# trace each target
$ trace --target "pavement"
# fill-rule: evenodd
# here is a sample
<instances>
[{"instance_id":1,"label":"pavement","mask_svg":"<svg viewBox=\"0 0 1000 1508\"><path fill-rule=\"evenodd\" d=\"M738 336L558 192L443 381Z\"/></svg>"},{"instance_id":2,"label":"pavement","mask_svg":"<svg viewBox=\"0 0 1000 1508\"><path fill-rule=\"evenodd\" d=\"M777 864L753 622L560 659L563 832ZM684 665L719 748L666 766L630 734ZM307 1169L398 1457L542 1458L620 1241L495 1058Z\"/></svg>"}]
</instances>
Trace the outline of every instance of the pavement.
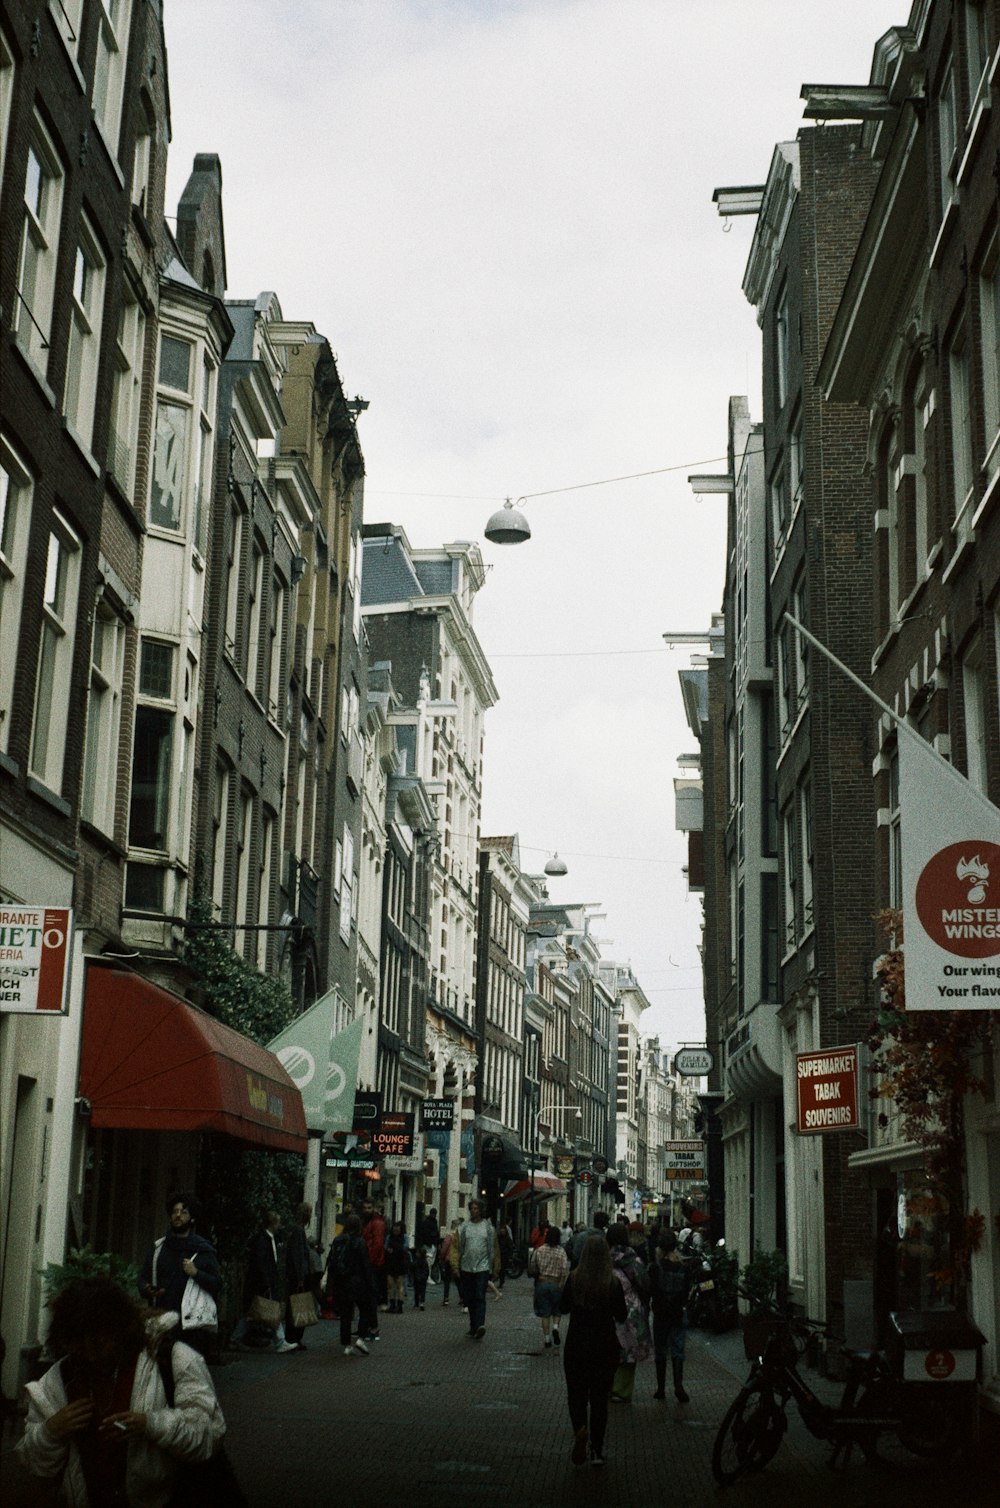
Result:
<instances>
[{"instance_id":1,"label":"pavement","mask_svg":"<svg viewBox=\"0 0 1000 1508\"><path fill-rule=\"evenodd\" d=\"M382 1340L371 1344L369 1356L341 1354L338 1323L324 1321L306 1331L306 1350L283 1354L231 1352L213 1374L228 1424L227 1448L252 1508L380 1508L397 1501L409 1508L540 1508L581 1508L607 1503L616 1508L695 1508L715 1501L723 1508L792 1508L798 1499L818 1508L919 1508L961 1496L964 1508L1000 1508L1000 1458L990 1452L950 1463L920 1461L889 1441L881 1448L887 1464L873 1469L859 1457L835 1472L828 1467L829 1446L812 1438L795 1415L774 1461L762 1473L724 1489L711 1476L711 1450L718 1424L747 1372L739 1332L713 1338L691 1331L685 1373L690 1405L667 1401L655 1401L653 1361L639 1364L633 1402L611 1407L604 1468L574 1467L560 1350L543 1350L540 1325L531 1312L531 1285L525 1278L507 1283L502 1301L488 1300L487 1333L480 1342L467 1338L467 1320L455 1298L443 1309L437 1288L429 1287L427 1309L380 1316ZM9 1508L43 1508L47 1495L18 1475L5 1436L0 1491ZM836 1385L810 1374L810 1381L823 1398L836 1399Z\"/></svg>"}]
</instances>

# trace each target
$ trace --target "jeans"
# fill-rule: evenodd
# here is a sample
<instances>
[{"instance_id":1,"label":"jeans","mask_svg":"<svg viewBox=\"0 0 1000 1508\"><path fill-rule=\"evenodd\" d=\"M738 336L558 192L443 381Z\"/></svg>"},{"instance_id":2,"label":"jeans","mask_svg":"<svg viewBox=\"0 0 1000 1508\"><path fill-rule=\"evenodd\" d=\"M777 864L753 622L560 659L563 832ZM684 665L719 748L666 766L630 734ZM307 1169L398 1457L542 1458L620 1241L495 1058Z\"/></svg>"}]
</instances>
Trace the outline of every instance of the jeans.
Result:
<instances>
[{"instance_id":1,"label":"jeans","mask_svg":"<svg viewBox=\"0 0 1000 1508\"><path fill-rule=\"evenodd\" d=\"M462 1272L463 1296L469 1311L469 1328L472 1333L485 1325L487 1283L490 1275L488 1271L477 1272Z\"/></svg>"},{"instance_id":2,"label":"jeans","mask_svg":"<svg viewBox=\"0 0 1000 1508\"><path fill-rule=\"evenodd\" d=\"M568 1361L564 1363L569 1411L574 1432L589 1425L590 1440L595 1450L602 1451L608 1416L609 1397L614 1371L613 1367L604 1362L583 1360L574 1364Z\"/></svg>"}]
</instances>

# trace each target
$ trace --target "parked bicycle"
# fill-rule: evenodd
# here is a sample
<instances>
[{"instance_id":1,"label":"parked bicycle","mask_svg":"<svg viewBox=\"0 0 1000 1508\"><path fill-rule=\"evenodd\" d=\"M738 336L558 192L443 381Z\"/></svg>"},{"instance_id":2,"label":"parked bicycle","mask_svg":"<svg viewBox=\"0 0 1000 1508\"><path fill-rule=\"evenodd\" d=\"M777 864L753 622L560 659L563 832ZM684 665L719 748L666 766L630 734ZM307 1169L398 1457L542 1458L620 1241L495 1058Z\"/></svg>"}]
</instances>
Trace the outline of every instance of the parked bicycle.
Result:
<instances>
[{"instance_id":1,"label":"parked bicycle","mask_svg":"<svg viewBox=\"0 0 1000 1508\"><path fill-rule=\"evenodd\" d=\"M948 1456L961 1438L960 1400L955 1385L905 1382L895 1375L881 1352L846 1352L849 1368L838 1407L822 1403L797 1370L797 1361L810 1338L827 1330L821 1322L769 1313L747 1319L744 1336L751 1367L749 1377L721 1422L713 1448L712 1468L716 1481L725 1486L743 1474L762 1470L775 1456L788 1425L786 1409L793 1398L809 1433L832 1444L831 1466L846 1464L856 1444L870 1463L876 1461L879 1435L892 1434L913 1454L930 1457Z\"/></svg>"}]
</instances>

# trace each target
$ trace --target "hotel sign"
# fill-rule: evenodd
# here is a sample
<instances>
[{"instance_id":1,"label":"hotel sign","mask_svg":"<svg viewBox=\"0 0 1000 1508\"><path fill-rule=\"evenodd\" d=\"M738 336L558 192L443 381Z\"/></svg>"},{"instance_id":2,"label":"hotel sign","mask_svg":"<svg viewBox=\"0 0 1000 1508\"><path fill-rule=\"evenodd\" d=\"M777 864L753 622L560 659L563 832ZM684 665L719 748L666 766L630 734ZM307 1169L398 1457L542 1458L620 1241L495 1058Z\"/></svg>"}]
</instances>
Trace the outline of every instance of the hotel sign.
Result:
<instances>
[{"instance_id":1,"label":"hotel sign","mask_svg":"<svg viewBox=\"0 0 1000 1508\"><path fill-rule=\"evenodd\" d=\"M24 905L0 906L0 1012L59 1015L67 1012L70 950L73 916L71 909Z\"/></svg>"}]
</instances>

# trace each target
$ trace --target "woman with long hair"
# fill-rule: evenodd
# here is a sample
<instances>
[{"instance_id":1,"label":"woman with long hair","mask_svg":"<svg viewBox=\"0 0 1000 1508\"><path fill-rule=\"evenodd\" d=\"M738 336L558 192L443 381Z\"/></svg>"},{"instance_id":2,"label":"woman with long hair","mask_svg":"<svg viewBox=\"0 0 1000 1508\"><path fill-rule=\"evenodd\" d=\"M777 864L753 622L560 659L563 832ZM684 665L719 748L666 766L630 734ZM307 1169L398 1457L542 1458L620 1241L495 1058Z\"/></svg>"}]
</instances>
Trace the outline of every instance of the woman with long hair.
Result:
<instances>
[{"instance_id":1,"label":"woman with long hair","mask_svg":"<svg viewBox=\"0 0 1000 1508\"><path fill-rule=\"evenodd\" d=\"M52 1319L46 1343L57 1360L38 1382L28 1383L28 1419L18 1453L33 1476L63 1478L63 1499L74 1508L111 1502L132 1508L163 1508L170 1502L178 1463L208 1461L225 1432L225 1425L204 1359L184 1342L173 1342L168 1359L158 1362L157 1349L164 1334L176 1325L176 1313L153 1316L148 1322L126 1292L107 1277L72 1280L51 1303ZM161 1365L171 1368L173 1397L169 1401Z\"/></svg>"},{"instance_id":2,"label":"woman with long hair","mask_svg":"<svg viewBox=\"0 0 1000 1508\"><path fill-rule=\"evenodd\" d=\"M649 1356L652 1348L648 1317L649 1281L645 1266L636 1248L631 1245L629 1229L622 1221L609 1227L607 1237L614 1273L623 1290L627 1315L617 1328L620 1352L611 1390L612 1401L630 1403L633 1394L636 1364Z\"/></svg>"},{"instance_id":3,"label":"woman with long hair","mask_svg":"<svg viewBox=\"0 0 1000 1508\"><path fill-rule=\"evenodd\" d=\"M591 1463L603 1467L609 1393L620 1353L616 1325L626 1320L625 1294L613 1271L610 1247L603 1237L595 1235L585 1241L578 1264L564 1284L559 1310L570 1317L564 1349L564 1364L569 1412L574 1435L571 1458L577 1466L586 1463L589 1438Z\"/></svg>"}]
</instances>

